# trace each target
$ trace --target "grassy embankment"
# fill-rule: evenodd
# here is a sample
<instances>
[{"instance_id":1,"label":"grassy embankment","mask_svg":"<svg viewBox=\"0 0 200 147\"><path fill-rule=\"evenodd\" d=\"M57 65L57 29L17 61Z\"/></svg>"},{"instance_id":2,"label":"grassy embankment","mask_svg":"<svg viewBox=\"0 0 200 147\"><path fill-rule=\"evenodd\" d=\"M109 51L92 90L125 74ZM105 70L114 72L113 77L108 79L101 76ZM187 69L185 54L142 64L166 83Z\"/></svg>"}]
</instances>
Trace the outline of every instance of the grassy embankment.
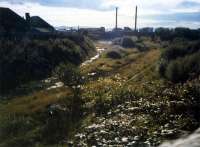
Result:
<instances>
[{"instance_id":1,"label":"grassy embankment","mask_svg":"<svg viewBox=\"0 0 200 147\"><path fill-rule=\"evenodd\" d=\"M74 35L76 36L70 36L66 39L32 40L34 41L27 40L23 40L19 42L11 41L2 41L0 42L2 57L0 61L2 69L1 74L1 89L4 94L1 96L0 105L0 146L32 146L44 144L59 144L62 139L63 141L63 136L67 136L70 128L74 121L81 118L73 118L71 106L73 102L72 98L74 94L66 87L62 87L54 89L47 89L55 84L59 80L56 78L40 80L49 77L54 76L55 69L61 65L59 64L72 64L79 65L81 62L94 55L96 51L92 42L86 37ZM67 133L60 133L65 130ZM3 73L7 75L3 78ZM60 130L58 125L62 125ZM60 119L60 123L56 121ZM6 90L8 87L10 90Z\"/></svg>"}]
</instances>

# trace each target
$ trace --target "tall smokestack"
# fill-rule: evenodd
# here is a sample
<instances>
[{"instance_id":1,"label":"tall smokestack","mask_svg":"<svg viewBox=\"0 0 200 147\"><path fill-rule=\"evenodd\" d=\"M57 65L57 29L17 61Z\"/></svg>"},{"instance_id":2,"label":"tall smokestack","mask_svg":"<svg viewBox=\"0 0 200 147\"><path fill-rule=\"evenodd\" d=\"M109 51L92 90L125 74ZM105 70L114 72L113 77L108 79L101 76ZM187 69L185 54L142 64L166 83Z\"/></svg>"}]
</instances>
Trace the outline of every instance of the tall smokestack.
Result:
<instances>
[{"instance_id":1,"label":"tall smokestack","mask_svg":"<svg viewBox=\"0 0 200 147\"><path fill-rule=\"evenodd\" d=\"M135 33L137 30L137 16L138 18L137 13L137 7L136 5L135 14Z\"/></svg>"},{"instance_id":2,"label":"tall smokestack","mask_svg":"<svg viewBox=\"0 0 200 147\"><path fill-rule=\"evenodd\" d=\"M116 23L115 28L117 31L118 25L118 7L116 7Z\"/></svg>"}]
</instances>

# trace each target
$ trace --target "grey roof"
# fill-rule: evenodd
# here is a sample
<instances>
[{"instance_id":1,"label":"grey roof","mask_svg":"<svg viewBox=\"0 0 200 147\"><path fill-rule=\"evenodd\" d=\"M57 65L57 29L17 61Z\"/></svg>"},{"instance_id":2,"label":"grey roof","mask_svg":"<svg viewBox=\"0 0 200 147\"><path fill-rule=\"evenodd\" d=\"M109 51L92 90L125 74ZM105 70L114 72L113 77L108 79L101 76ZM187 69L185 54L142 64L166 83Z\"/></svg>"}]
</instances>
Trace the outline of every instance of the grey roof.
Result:
<instances>
[{"instance_id":1,"label":"grey roof","mask_svg":"<svg viewBox=\"0 0 200 147\"><path fill-rule=\"evenodd\" d=\"M38 16L32 16L30 20L31 27L37 29L37 30L41 30L42 32L45 31L43 32L50 31L54 31L55 30L54 27L53 27L44 20Z\"/></svg>"},{"instance_id":2,"label":"grey roof","mask_svg":"<svg viewBox=\"0 0 200 147\"><path fill-rule=\"evenodd\" d=\"M14 12L10 9L8 8L4 8L0 7L0 25L1 31L4 30L6 32L26 32L28 29L28 25L26 21L21 17Z\"/></svg>"}]
</instances>

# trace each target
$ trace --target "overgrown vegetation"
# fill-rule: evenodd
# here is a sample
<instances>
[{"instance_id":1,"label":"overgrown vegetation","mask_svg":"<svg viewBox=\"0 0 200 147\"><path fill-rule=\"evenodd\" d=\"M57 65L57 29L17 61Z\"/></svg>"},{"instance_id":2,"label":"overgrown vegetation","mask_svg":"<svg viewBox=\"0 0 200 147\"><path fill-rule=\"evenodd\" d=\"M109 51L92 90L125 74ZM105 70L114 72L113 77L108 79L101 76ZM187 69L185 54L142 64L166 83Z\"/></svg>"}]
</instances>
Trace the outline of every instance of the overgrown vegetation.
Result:
<instances>
[{"instance_id":1,"label":"overgrown vegetation","mask_svg":"<svg viewBox=\"0 0 200 147\"><path fill-rule=\"evenodd\" d=\"M200 41L195 41L191 42L183 40L178 40L176 38L168 48L164 49L163 53L162 53L159 67L159 71L162 76L173 82L185 82L186 80L194 78L200 74L200 70L199 72L200 67L200 63L198 59L200 58L200 52L199 54L200 46Z\"/></svg>"},{"instance_id":2,"label":"overgrown vegetation","mask_svg":"<svg viewBox=\"0 0 200 147\"><path fill-rule=\"evenodd\" d=\"M0 101L0 138L0 146L14 146L18 147L35 146L60 146L68 144L70 140L74 140L74 146L97 145L106 139L107 146L116 141L120 145L125 145L122 139L128 135L128 141L139 142L147 142L151 145L156 146L166 139L173 139L180 136L182 131L186 131L190 132L199 127L200 101L200 84L199 86L200 62L199 41L189 41L184 38L177 38L172 41L160 42L160 40L155 40L141 37L137 40L129 38L135 46L123 47L113 45L101 45L105 48L109 48L98 59L89 64L82 66L79 70L77 59L81 61L88 55L93 52L93 48L89 40L80 43L83 38L70 36L67 40L56 40L59 42L56 47L55 58L46 61L53 61L51 70L58 79L64 83L64 87L29 95L5 101ZM40 54L42 59L48 59L49 56L43 56L51 53L55 48L49 47L51 51L45 50L45 54ZM159 73L155 71L159 61ZM81 132L78 140L76 132ZM161 52L160 43L164 45ZM56 41L51 41L53 47ZM35 63L33 57L30 63ZM31 56L35 52L31 50ZM165 78L160 78L159 74ZM37 53L41 51L36 49ZM118 141L115 140L118 136ZM9 117L4 116L9 115Z\"/></svg>"},{"instance_id":3,"label":"overgrown vegetation","mask_svg":"<svg viewBox=\"0 0 200 147\"><path fill-rule=\"evenodd\" d=\"M125 37L115 39L113 42L115 43L113 44L119 45L125 48L136 48L140 51L144 51L148 50L148 48L144 41L141 39L139 39L136 37L125 36Z\"/></svg>"},{"instance_id":4,"label":"overgrown vegetation","mask_svg":"<svg viewBox=\"0 0 200 147\"><path fill-rule=\"evenodd\" d=\"M196 40L200 38L200 32L199 28L198 30L195 30L187 28L181 27L179 27L174 29L164 28L158 28L155 30L155 34L154 35L158 37L160 37L161 40L169 41L169 40L171 41L175 39L176 38L183 38L189 40Z\"/></svg>"},{"instance_id":5,"label":"overgrown vegetation","mask_svg":"<svg viewBox=\"0 0 200 147\"><path fill-rule=\"evenodd\" d=\"M78 123L82 117L84 110L84 102L82 99L82 94L81 85L83 84L81 75L79 71L76 66L69 64L66 65L62 64L57 67L56 72L58 76L69 88L64 91L68 90L70 92L66 95L63 95L63 97L55 102L46 106L41 110L39 109L32 112L26 112L23 110L20 112L16 112L16 111L8 113L7 112L5 116L1 111L0 123L1 121L0 128L0 146L5 147L3 146L9 147L13 146L20 147L34 146L38 145L41 146L58 145L62 145L66 139L72 133L70 133L73 129ZM32 107L28 109L33 109Z\"/></svg>"},{"instance_id":6,"label":"overgrown vegetation","mask_svg":"<svg viewBox=\"0 0 200 147\"><path fill-rule=\"evenodd\" d=\"M115 59L119 59L123 57L121 56L120 52L116 51L112 50L114 51L109 51L106 53L106 57L108 58Z\"/></svg>"},{"instance_id":7,"label":"overgrown vegetation","mask_svg":"<svg viewBox=\"0 0 200 147\"><path fill-rule=\"evenodd\" d=\"M0 83L1 81L0 87L1 93L6 91L11 88L15 88L15 87L27 82L34 80L39 80L44 78L50 75L55 68L57 66L61 63L70 63L78 65L83 61L89 56L93 55L95 52L95 48L91 41L87 38L83 36L71 36L66 39L60 39L38 40L28 40L15 41L1 40L0 43Z\"/></svg>"},{"instance_id":8,"label":"overgrown vegetation","mask_svg":"<svg viewBox=\"0 0 200 147\"><path fill-rule=\"evenodd\" d=\"M96 51L92 41L88 38L83 36L78 36L72 35L65 39L32 40L25 40L15 41L1 40L0 45L0 83L0 94L6 93L11 89L18 87L26 83L31 85L33 81L42 80L49 76L53 76L58 80L62 81L65 85L65 87L58 88L50 90L46 89L38 91L21 96L16 95L10 100L8 99L0 100L0 105L2 104L0 115L0 146L5 147L11 147L16 146L16 147L61 145L64 144L65 139L71 135L71 129L75 127L82 117L84 103L81 97L82 93L81 86L83 83L82 77L78 69L79 64L96 53ZM9 104L5 102L10 101Z\"/></svg>"}]
</instances>

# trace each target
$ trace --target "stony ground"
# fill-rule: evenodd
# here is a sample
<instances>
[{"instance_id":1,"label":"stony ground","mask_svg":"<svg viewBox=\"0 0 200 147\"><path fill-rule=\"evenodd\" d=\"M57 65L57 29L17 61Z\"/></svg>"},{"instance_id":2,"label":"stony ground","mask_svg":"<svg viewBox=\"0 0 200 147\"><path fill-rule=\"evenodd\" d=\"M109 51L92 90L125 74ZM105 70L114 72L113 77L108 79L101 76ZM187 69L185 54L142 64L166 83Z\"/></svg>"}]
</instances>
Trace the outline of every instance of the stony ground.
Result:
<instances>
[{"instance_id":1,"label":"stony ground","mask_svg":"<svg viewBox=\"0 0 200 147\"><path fill-rule=\"evenodd\" d=\"M128 101L121 105L119 105L114 109L110 111L105 115L96 118L93 124L88 126L84 127L83 131L75 135L75 142L76 146L81 146L79 147L86 146L138 146L142 147L157 146L161 140L158 140L162 137L171 137L178 133L175 129L170 129L170 123L166 122L165 125L159 127L155 126L150 127L154 121L151 119L156 119L148 113L146 108L143 108L138 105L139 104L143 105L143 100L139 99L141 100L136 101L132 101L128 102ZM159 107L151 110L159 114Z\"/></svg>"},{"instance_id":2,"label":"stony ground","mask_svg":"<svg viewBox=\"0 0 200 147\"><path fill-rule=\"evenodd\" d=\"M145 147L156 146L160 145L163 141L170 139L174 139L187 132L181 131L183 127L187 126L191 123L187 115L183 110L187 107L187 103L182 99L175 99L176 92L173 89L163 88L157 83L146 82L144 81L148 81L150 68L149 64L153 65L157 59L155 58L159 56L157 50L153 50L140 57L135 60L139 62L131 62L121 68L117 70L120 74L125 76L129 75L129 69L131 77L135 77L134 75L142 74L141 79L137 75L138 83L134 82L134 85L147 91L152 88L152 93L148 96L131 98L131 100L124 101L124 102L113 107L108 111L103 114L99 114L95 113L93 117L94 121L90 121L89 125L84 126L75 134L74 138L72 145L81 147L88 146L113 146L115 147L122 146ZM156 89L155 87L160 87L160 89ZM140 65L147 65L144 67ZM140 71L145 71L145 75L143 72ZM101 91L102 88L98 89ZM146 68L148 70L146 73ZM133 72L138 71L140 72Z\"/></svg>"}]
</instances>

